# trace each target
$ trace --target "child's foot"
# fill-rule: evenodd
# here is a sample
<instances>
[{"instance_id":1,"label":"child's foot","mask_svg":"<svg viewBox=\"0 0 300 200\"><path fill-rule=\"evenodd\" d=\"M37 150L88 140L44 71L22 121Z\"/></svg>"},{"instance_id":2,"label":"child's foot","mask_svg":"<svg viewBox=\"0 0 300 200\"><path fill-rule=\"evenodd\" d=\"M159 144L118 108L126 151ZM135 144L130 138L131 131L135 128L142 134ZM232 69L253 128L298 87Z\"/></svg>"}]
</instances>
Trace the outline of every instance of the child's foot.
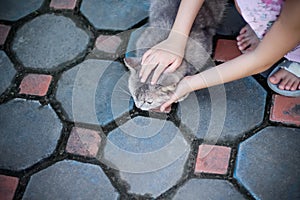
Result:
<instances>
[{"instance_id":1,"label":"child's foot","mask_svg":"<svg viewBox=\"0 0 300 200\"><path fill-rule=\"evenodd\" d=\"M250 26L247 24L246 26L241 29L240 34L237 38L237 43L239 50L243 53L245 53L251 51L255 49L259 43L260 42L257 36Z\"/></svg>"},{"instance_id":2,"label":"child's foot","mask_svg":"<svg viewBox=\"0 0 300 200\"><path fill-rule=\"evenodd\" d=\"M300 78L299 78L293 74L288 71L284 69L281 69L279 70L269 77L269 80L272 84L277 85L278 83L278 88L282 90L287 90L291 91L300 90Z\"/></svg>"}]
</instances>

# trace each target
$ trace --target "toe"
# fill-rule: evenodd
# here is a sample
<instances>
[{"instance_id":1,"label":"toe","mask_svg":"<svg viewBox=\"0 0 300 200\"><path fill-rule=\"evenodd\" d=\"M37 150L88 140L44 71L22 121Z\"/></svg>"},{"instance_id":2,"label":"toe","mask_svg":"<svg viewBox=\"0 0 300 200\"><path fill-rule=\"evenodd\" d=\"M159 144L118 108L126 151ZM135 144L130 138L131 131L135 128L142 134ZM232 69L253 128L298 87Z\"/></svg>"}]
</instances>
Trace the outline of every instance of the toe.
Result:
<instances>
[{"instance_id":1,"label":"toe","mask_svg":"<svg viewBox=\"0 0 300 200\"><path fill-rule=\"evenodd\" d=\"M289 81L287 78L283 78L280 82L278 88L282 90L286 90L286 87Z\"/></svg>"},{"instance_id":2,"label":"toe","mask_svg":"<svg viewBox=\"0 0 300 200\"><path fill-rule=\"evenodd\" d=\"M294 81L292 80L288 80L284 88L286 90L292 90L292 85L293 87Z\"/></svg>"},{"instance_id":3,"label":"toe","mask_svg":"<svg viewBox=\"0 0 300 200\"><path fill-rule=\"evenodd\" d=\"M269 79L269 80L272 84L276 84L275 85L279 83L281 79L276 76L276 74L272 75Z\"/></svg>"},{"instance_id":4,"label":"toe","mask_svg":"<svg viewBox=\"0 0 300 200\"><path fill-rule=\"evenodd\" d=\"M295 82L294 82L291 87L290 90L293 91L297 90L299 83Z\"/></svg>"}]
</instances>

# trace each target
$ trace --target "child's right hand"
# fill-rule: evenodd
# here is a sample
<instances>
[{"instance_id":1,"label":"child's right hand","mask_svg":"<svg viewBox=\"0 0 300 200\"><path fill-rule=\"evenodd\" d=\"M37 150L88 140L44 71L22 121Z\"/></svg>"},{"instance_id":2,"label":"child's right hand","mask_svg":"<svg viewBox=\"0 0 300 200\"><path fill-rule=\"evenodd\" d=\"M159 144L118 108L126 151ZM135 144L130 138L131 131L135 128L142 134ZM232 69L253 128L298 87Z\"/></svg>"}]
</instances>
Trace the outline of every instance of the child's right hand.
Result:
<instances>
[{"instance_id":1,"label":"child's right hand","mask_svg":"<svg viewBox=\"0 0 300 200\"><path fill-rule=\"evenodd\" d=\"M184 55L185 48L187 37L181 35L177 33L175 35L174 33L169 35L169 37L165 40L156 45L146 52L145 53L142 58L142 67L139 75L141 79L141 82L145 82L150 74L154 69L154 73L150 84L155 84L163 72L169 73L174 71L181 65Z\"/></svg>"}]
</instances>

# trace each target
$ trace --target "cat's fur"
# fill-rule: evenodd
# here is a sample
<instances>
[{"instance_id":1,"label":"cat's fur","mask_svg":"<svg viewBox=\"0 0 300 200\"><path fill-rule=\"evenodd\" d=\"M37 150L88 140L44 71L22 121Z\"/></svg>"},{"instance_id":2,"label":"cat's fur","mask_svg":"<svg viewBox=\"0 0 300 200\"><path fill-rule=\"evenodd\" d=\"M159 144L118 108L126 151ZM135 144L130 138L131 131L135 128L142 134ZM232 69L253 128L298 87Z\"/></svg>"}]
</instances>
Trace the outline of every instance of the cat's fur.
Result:
<instances>
[{"instance_id":1,"label":"cat's fur","mask_svg":"<svg viewBox=\"0 0 300 200\"><path fill-rule=\"evenodd\" d=\"M186 48L184 59L180 67L173 73L163 73L159 79L156 85L151 85L150 82L152 74L149 77L145 83L141 83L138 76L141 68L141 57L145 51L167 38L176 16L180 2L180 0L151 0L151 3L149 17L149 27L146 28L137 41L136 45L137 53L137 58L125 58L125 64L130 69L129 86L129 90L133 97L137 107L143 110L149 110L157 108L163 103L167 101L175 90L178 83L184 76L191 75L203 70L209 65L210 57L212 50L212 41L216 31L216 28L222 17L225 9L226 0L206 0L202 6L194 22Z\"/></svg>"}]
</instances>

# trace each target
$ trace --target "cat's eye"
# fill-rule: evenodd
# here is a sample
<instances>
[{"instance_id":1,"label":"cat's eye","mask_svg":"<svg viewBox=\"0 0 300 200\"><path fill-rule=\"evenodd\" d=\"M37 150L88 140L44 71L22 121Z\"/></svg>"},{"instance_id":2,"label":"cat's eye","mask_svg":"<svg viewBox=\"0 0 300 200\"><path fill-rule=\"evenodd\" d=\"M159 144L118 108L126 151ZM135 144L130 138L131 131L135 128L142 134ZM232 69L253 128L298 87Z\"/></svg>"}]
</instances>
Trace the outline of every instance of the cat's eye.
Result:
<instances>
[{"instance_id":1,"label":"cat's eye","mask_svg":"<svg viewBox=\"0 0 300 200\"><path fill-rule=\"evenodd\" d=\"M152 104L153 103L153 99L152 101L146 101L147 104Z\"/></svg>"}]
</instances>

